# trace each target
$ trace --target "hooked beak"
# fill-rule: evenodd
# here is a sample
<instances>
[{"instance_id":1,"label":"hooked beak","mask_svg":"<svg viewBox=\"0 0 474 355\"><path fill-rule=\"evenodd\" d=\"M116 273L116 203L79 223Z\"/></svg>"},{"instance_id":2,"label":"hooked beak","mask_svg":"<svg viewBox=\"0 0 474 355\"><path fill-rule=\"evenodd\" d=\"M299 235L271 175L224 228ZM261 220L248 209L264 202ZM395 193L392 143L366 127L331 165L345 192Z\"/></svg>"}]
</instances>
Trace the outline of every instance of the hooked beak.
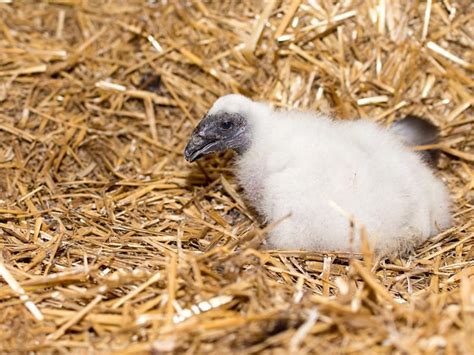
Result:
<instances>
[{"instance_id":1,"label":"hooked beak","mask_svg":"<svg viewBox=\"0 0 474 355\"><path fill-rule=\"evenodd\" d=\"M207 154L209 154L218 151L214 148L220 143L214 140L210 141L195 135L193 135L186 147L184 152L184 156L187 161L192 162Z\"/></svg>"}]
</instances>

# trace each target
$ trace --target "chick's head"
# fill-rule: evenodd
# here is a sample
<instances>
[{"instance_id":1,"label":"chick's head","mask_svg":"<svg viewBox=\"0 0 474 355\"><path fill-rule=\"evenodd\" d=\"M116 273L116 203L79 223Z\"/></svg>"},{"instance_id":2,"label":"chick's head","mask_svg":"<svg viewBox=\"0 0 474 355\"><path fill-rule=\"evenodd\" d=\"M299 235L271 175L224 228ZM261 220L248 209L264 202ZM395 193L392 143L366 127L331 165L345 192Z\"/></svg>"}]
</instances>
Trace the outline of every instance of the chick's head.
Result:
<instances>
[{"instance_id":1,"label":"chick's head","mask_svg":"<svg viewBox=\"0 0 474 355\"><path fill-rule=\"evenodd\" d=\"M248 147L250 142L250 137L248 117L250 108L252 101L244 96L238 95L228 95L218 99L194 130L186 147L184 153L185 159L191 162L209 154L230 149L242 154Z\"/></svg>"}]
</instances>

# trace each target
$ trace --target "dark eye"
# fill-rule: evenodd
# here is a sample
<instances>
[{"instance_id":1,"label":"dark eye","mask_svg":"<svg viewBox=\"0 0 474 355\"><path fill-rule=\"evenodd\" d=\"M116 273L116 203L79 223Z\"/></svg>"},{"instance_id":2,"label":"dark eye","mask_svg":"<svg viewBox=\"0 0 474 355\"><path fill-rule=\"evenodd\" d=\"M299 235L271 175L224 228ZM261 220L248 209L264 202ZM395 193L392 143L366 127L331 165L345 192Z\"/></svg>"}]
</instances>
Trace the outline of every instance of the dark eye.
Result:
<instances>
[{"instance_id":1,"label":"dark eye","mask_svg":"<svg viewBox=\"0 0 474 355\"><path fill-rule=\"evenodd\" d=\"M220 124L221 129L226 130L228 130L232 128L233 127L233 123L230 121L222 121Z\"/></svg>"}]
</instances>

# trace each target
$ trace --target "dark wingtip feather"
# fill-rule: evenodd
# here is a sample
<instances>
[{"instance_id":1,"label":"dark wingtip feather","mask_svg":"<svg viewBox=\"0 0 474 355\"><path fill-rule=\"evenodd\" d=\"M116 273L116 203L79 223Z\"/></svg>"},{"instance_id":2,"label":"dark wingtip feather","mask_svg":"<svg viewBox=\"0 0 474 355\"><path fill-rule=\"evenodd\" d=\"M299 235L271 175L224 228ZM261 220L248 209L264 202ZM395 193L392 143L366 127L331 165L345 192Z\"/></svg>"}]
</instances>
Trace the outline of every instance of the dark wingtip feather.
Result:
<instances>
[{"instance_id":1,"label":"dark wingtip feather","mask_svg":"<svg viewBox=\"0 0 474 355\"><path fill-rule=\"evenodd\" d=\"M438 142L439 136L439 128L426 119L415 115L409 115L395 123L389 128L402 139L404 143L410 146L417 146L434 144ZM432 166L436 166L439 158L439 150L435 149L422 151L420 153L424 161L425 161Z\"/></svg>"}]
</instances>

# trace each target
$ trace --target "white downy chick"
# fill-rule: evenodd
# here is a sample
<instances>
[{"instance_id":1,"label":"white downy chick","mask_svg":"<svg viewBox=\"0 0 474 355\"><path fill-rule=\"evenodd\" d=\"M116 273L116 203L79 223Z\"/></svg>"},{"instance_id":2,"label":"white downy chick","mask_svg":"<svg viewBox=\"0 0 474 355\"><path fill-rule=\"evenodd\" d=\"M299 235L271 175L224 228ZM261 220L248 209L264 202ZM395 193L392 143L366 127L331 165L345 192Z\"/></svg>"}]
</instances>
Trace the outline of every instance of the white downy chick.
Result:
<instances>
[{"instance_id":1,"label":"white downy chick","mask_svg":"<svg viewBox=\"0 0 474 355\"><path fill-rule=\"evenodd\" d=\"M231 149L236 150L236 174L248 200L268 223L277 222L267 238L268 247L282 249L324 251L358 251L360 244L359 228L353 228L345 212L351 215L356 222L365 227L371 245L380 253L402 252L451 226L450 197L443 183L435 177L419 153L411 151L408 145L417 144L417 132L412 123L394 125L392 129L386 129L367 120L347 121L335 121L322 114L311 112L273 110L268 104L254 101L240 95L227 95L218 99L194 131L185 151L185 159L192 161L210 153ZM350 243L351 233L355 233L354 243Z\"/></svg>"}]
</instances>

